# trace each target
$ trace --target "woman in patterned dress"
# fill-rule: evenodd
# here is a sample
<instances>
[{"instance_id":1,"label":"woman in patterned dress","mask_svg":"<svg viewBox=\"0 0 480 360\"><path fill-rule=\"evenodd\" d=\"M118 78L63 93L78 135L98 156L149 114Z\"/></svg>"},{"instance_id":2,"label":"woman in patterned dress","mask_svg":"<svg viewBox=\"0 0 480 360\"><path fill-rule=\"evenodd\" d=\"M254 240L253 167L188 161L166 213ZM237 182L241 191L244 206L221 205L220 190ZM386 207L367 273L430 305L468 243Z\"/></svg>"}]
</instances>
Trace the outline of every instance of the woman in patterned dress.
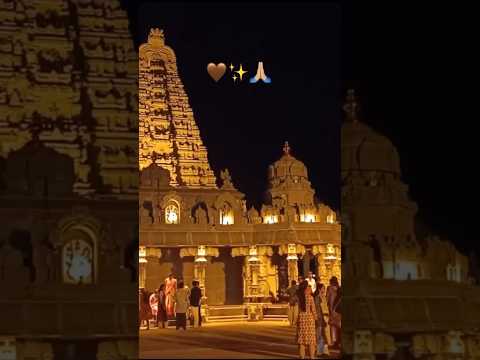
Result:
<instances>
[{"instance_id":1,"label":"woman in patterned dress","mask_svg":"<svg viewBox=\"0 0 480 360\"><path fill-rule=\"evenodd\" d=\"M316 342L316 328L315 323L317 316L314 301L312 294L312 288L305 279L300 285L298 291L298 297L299 311L297 325L297 339L299 346L300 358L304 360L306 347L308 346L310 358L315 358Z\"/></svg>"}]
</instances>

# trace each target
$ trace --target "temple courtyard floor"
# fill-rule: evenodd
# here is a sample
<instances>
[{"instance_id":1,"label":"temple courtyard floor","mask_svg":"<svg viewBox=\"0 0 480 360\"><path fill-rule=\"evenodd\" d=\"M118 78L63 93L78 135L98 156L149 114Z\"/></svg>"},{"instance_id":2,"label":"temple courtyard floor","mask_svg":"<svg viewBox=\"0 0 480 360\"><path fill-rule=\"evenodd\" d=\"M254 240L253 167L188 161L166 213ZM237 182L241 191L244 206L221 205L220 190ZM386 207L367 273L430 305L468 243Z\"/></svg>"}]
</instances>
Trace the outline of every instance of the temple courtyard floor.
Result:
<instances>
[{"instance_id":1,"label":"temple courtyard floor","mask_svg":"<svg viewBox=\"0 0 480 360\"><path fill-rule=\"evenodd\" d=\"M140 330L140 359L159 359L163 358L182 359L265 359L298 358L298 347L295 342L295 329L290 327L287 321L263 321L259 322L219 322L204 324L199 328L189 328L185 331L177 331L173 328L164 329L150 328L150 330Z\"/></svg>"}]
</instances>

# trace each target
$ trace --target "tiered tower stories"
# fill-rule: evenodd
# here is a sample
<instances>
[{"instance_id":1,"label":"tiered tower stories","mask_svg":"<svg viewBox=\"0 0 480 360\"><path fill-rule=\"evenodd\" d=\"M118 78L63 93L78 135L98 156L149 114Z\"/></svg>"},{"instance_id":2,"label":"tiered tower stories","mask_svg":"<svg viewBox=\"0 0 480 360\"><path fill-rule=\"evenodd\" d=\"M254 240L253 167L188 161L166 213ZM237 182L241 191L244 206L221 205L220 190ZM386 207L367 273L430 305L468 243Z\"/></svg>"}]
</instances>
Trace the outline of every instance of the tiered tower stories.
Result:
<instances>
[{"instance_id":1,"label":"tiered tower stories","mask_svg":"<svg viewBox=\"0 0 480 360\"><path fill-rule=\"evenodd\" d=\"M183 186L191 188L216 188L216 178L208 163L207 150L203 143L184 89L178 74L175 54L171 48L165 45L163 31L158 29L151 29L147 43L141 45L139 51L139 154L140 170L154 163L168 170L170 174L171 186Z\"/></svg>"}]
</instances>

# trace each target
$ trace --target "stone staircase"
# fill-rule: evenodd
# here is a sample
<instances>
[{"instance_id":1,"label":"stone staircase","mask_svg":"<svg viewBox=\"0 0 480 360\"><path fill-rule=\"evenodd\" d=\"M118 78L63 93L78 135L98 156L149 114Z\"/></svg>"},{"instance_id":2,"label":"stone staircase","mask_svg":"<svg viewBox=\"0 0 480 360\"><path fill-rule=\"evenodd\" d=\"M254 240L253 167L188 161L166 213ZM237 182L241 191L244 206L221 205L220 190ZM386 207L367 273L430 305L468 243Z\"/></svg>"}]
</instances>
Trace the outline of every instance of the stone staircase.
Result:
<instances>
[{"instance_id":1,"label":"stone staircase","mask_svg":"<svg viewBox=\"0 0 480 360\"><path fill-rule=\"evenodd\" d=\"M286 304L269 304L267 308L265 309L264 310L264 319L272 321L273 320L284 321L288 321L288 305Z\"/></svg>"},{"instance_id":2,"label":"stone staircase","mask_svg":"<svg viewBox=\"0 0 480 360\"><path fill-rule=\"evenodd\" d=\"M216 306L209 306L208 313L209 313L208 322L229 322L248 321L248 310L246 305L218 305ZM284 304L268 304L263 313L264 320L275 321L288 321L288 305Z\"/></svg>"},{"instance_id":3,"label":"stone staircase","mask_svg":"<svg viewBox=\"0 0 480 360\"><path fill-rule=\"evenodd\" d=\"M222 322L229 321L227 322L243 321L247 321L248 316L247 312L247 308L243 305L215 305L208 307L208 322Z\"/></svg>"}]
</instances>

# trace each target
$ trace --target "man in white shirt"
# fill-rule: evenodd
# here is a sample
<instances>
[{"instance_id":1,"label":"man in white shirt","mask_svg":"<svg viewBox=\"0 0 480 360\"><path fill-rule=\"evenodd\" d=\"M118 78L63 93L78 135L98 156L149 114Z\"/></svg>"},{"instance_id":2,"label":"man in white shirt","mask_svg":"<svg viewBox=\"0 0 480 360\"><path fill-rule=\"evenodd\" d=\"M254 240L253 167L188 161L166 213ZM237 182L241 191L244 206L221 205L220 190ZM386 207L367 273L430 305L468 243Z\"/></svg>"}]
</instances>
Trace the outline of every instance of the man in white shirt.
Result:
<instances>
[{"instance_id":1,"label":"man in white shirt","mask_svg":"<svg viewBox=\"0 0 480 360\"><path fill-rule=\"evenodd\" d=\"M312 291L312 293L316 291L316 281L313 277L313 274L310 270L308 273L308 278L307 276L306 280L311 287Z\"/></svg>"}]
</instances>

